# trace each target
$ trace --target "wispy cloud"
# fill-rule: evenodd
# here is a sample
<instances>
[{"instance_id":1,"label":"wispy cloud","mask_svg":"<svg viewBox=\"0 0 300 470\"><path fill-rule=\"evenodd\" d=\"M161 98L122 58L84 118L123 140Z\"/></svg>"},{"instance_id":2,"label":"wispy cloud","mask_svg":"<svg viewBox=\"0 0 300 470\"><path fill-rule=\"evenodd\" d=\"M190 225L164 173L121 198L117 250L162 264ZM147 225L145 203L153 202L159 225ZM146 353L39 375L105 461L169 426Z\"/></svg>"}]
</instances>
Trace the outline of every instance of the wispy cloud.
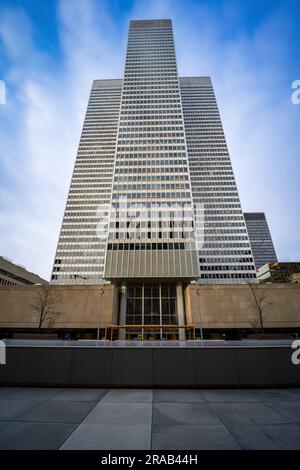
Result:
<instances>
[{"instance_id":1,"label":"wispy cloud","mask_svg":"<svg viewBox=\"0 0 300 470\"><path fill-rule=\"evenodd\" d=\"M129 18L145 18L172 17L174 25L179 71L181 75L212 75L244 210L266 210L280 258L295 258L299 256L298 236L300 223L297 218L299 169L299 122L300 106L291 105L289 84L295 79L293 48L295 26L292 13L282 7L272 9L260 18L254 26L247 28L242 23L237 27L242 12L227 2L223 8L211 7L209 3L191 2L187 8L186 3L161 0L138 1L116 14L115 3L92 0L60 0L57 11L60 57L52 57L35 39L33 21L23 8L0 8L0 32L5 60L5 75L0 77L7 83L7 105L0 107L1 208L1 246L0 253L9 257L48 278L51 268L90 88L93 78L120 78L123 73L128 22Z\"/></svg>"},{"instance_id":2,"label":"wispy cloud","mask_svg":"<svg viewBox=\"0 0 300 470\"><path fill-rule=\"evenodd\" d=\"M56 64L33 42L33 26L23 10L5 9L0 16L0 26L4 50L9 64L5 78L8 93L6 106L1 107L1 119L4 123L0 130L1 148L0 152L2 169L1 214L1 253L9 257L48 278L50 274L72 170L91 84L94 78L121 76L120 66L122 51L118 43L121 39L108 15L92 1L73 1L71 10L69 0L64 0L59 3L59 31L63 58Z\"/></svg>"}]
</instances>

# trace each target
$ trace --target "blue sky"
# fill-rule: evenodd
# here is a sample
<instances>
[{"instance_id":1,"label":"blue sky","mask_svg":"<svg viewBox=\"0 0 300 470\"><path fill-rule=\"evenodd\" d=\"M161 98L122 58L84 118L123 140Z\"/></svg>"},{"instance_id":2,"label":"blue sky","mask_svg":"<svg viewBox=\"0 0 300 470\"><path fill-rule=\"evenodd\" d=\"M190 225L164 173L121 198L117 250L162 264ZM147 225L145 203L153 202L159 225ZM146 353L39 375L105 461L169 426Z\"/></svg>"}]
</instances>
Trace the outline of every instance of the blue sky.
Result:
<instances>
[{"instance_id":1,"label":"blue sky","mask_svg":"<svg viewBox=\"0 0 300 470\"><path fill-rule=\"evenodd\" d=\"M300 260L299 238L300 152L300 105L291 104L292 82L300 78L300 1L244 1L142 0L136 1L96 0L0 0L0 80L4 80L7 88L6 105L0 105L0 253L44 277L49 278L92 79L98 78L120 78L123 73L129 19L156 18L171 18L173 22L179 71L180 75L210 75L213 81L244 211L262 211L266 212L279 260Z\"/></svg>"}]
</instances>

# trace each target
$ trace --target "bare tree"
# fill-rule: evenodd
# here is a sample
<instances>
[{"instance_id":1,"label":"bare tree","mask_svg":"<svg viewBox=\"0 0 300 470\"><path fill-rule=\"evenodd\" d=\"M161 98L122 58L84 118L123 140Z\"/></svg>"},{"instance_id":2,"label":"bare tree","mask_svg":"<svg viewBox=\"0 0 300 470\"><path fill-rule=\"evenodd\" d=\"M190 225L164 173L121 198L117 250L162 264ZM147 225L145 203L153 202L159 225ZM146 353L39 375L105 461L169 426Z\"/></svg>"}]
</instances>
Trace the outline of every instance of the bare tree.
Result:
<instances>
[{"instance_id":1,"label":"bare tree","mask_svg":"<svg viewBox=\"0 0 300 470\"><path fill-rule=\"evenodd\" d=\"M266 308L272 304L268 301L269 295L269 290L261 287L257 284L248 283L249 288L251 292L251 297L249 300L249 308L255 311L255 317L250 317L249 320L251 324L255 327L259 327L261 334L264 334L264 321L266 317Z\"/></svg>"},{"instance_id":2,"label":"bare tree","mask_svg":"<svg viewBox=\"0 0 300 470\"><path fill-rule=\"evenodd\" d=\"M29 306L35 311L38 316L39 321L38 328L38 332L40 331L43 325L47 320L52 326L55 321L62 312L57 311L57 304L59 297L57 293L53 290L53 286L49 285L43 285L38 288L36 297L34 303Z\"/></svg>"}]
</instances>

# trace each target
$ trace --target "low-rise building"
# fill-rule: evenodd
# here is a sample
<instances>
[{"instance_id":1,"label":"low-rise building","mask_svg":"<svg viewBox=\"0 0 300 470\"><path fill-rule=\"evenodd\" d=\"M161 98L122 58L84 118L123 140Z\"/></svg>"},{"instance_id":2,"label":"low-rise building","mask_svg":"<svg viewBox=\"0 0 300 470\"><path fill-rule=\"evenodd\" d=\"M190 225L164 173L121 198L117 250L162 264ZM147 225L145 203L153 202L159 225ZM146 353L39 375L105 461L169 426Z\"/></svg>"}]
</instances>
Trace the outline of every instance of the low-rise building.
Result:
<instances>
[{"instance_id":1,"label":"low-rise building","mask_svg":"<svg viewBox=\"0 0 300 470\"><path fill-rule=\"evenodd\" d=\"M292 282L292 276L297 273L300 273L300 262L270 262L262 266L258 271L258 276L259 282L267 283L265 282L273 283L277 283Z\"/></svg>"},{"instance_id":2,"label":"low-rise building","mask_svg":"<svg viewBox=\"0 0 300 470\"><path fill-rule=\"evenodd\" d=\"M26 284L24 285L37 284L48 284L48 282L36 274L31 272L27 271L27 269L5 258L0 256L0 285L8 286L19 285Z\"/></svg>"},{"instance_id":3,"label":"low-rise building","mask_svg":"<svg viewBox=\"0 0 300 470\"><path fill-rule=\"evenodd\" d=\"M292 274L290 278L292 283L296 284L300 284L300 272L298 272L293 274Z\"/></svg>"}]
</instances>

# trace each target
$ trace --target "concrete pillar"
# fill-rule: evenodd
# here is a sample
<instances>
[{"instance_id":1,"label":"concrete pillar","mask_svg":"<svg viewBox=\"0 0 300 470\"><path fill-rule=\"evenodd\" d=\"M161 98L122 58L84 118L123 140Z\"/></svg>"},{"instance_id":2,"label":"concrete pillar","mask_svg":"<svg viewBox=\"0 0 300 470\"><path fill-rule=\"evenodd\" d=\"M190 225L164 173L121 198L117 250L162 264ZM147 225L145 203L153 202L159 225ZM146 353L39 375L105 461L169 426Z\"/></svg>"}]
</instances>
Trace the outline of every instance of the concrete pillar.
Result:
<instances>
[{"instance_id":1,"label":"concrete pillar","mask_svg":"<svg viewBox=\"0 0 300 470\"><path fill-rule=\"evenodd\" d=\"M126 314L127 304L126 285L122 283L120 290L120 302L119 321L119 325L126 325ZM126 338L126 330L124 329L119 329L119 340L125 340Z\"/></svg>"},{"instance_id":2,"label":"concrete pillar","mask_svg":"<svg viewBox=\"0 0 300 470\"><path fill-rule=\"evenodd\" d=\"M178 315L178 324L181 325L186 325L185 318L184 304L183 295L183 287L182 282L178 282L176 286L177 303ZM180 328L179 331L179 339L182 340L186 340L186 336L185 329Z\"/></svg>"}]
</instances>

